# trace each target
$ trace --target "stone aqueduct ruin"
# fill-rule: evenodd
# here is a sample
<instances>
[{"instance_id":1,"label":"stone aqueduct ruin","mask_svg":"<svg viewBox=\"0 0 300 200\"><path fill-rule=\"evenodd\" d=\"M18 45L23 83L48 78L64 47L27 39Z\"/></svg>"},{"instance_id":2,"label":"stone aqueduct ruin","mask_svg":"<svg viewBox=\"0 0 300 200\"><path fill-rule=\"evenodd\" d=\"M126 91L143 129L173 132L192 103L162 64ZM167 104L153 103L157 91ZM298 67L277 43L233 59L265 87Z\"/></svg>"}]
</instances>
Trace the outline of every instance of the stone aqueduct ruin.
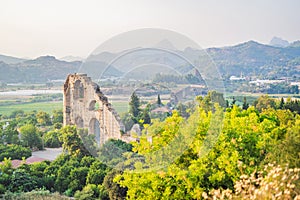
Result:
<instances>
[{"instance_id":1,"label":"stone aqueduct ruin","mask_svg":"<svg viewBox=\"0 0 300 200\"><path fill-rule=\"evenodd\" d=\"M64 84L64 101L63 105L64 109L63 111L64 115L64 125L75 125L79 128L83 128L87 129L89 134L95 134L95 138L98 145L102 145L106 141L111 138L124 140L125 141L129 141L122 134L124 131L124 127L118 114L112 107L107 98L100 90L99 86L95 83L85 74L70 74L67 78Z\"/></svg>"}]
</instances>

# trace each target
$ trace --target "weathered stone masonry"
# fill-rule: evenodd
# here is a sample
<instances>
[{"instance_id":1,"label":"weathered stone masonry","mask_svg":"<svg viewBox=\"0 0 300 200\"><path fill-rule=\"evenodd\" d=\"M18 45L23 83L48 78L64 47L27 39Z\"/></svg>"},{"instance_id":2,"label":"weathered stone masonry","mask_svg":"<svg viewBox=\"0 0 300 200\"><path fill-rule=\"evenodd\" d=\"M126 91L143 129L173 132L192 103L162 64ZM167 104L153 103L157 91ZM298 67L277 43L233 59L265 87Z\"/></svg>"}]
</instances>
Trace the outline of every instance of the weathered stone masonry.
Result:
<instances>
[{"instance_id":1,"label":"weathered stone masonry","mask_svg":"<svg viewBox=\"0 0 300 200\"><path fill-rule=\"evenodd\" d=\"M100 90L99 86L95 83L85 74L72 74L67 76L64 86L64 111L64 125L75 125L79 128L84 128L88 129L89 134L95 134L95 137L98 144L102 144L106 141L111 138L118 139L122 139L122 135L121 132L124 131L124 127L118 114L112 107L107 98Z\"/></svg>"}]
</instances>

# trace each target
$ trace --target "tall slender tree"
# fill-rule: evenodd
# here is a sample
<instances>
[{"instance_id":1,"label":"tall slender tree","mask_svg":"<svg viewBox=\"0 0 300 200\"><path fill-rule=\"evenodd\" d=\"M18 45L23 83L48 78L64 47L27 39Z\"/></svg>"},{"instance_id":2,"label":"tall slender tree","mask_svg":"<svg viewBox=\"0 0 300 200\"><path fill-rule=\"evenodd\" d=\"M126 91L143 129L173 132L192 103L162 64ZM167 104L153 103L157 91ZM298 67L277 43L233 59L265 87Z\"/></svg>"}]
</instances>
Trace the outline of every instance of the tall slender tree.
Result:
<instances>
[{"instance_id":1,"label":"tall slender tree","mask_svg":"<svg viewBox=\"0 0 300 200\"><path fill-rule=\"evenodd\" d=\"M244 98L242 108L242 109L247 110L249 106L249 103L248 105L247 100L245 96Z\"/></svg>"},{"instance_id":2,"label":"tall slender tree","mask_svg":"<svg viewBox=\"0 0 300 200\"><path fill-rule=\"evenodd\" d=\"M131 96L131 101L129 103L129 112L132 116L132 120L136 123L138 123L139 119L138 118L140 114L141 110L140 109L140 100L138 96L137 96L135 92L133 92Z\"/></svg>"},{"instance_id":3,"label":"tall slender tree","mask_svg":"<svg viewBox=\"0 0 300 200\"><path fill-rule=\"evenodd\" d=\"M160 106L162 105L161 98L160 99L160 94L158 94L157 101L157 105Z\"/></svg>"},{"instance_id":4,"label":"tall slender tree","mask_svg":"<svg viewBox=\"0 0 300 200\"><path fill-rule=\"evenodd\" d=\"M284 98L282 97L280 101L279 108L279 109L283 109L284 107L285 101L284 103Z\"/></svg>"}]
</instances>

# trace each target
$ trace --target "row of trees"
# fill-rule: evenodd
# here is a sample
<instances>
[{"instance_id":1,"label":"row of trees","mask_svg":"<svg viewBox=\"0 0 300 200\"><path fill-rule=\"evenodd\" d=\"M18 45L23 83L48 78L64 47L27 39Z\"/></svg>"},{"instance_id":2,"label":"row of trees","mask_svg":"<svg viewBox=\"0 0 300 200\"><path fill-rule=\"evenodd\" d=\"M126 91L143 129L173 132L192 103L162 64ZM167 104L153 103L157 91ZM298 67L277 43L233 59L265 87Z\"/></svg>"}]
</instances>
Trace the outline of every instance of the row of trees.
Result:
<instances>
[{"instance_id":1,"label":"row of trees","mask_svg":"<svg viewBox=\"0 0 300 200\"><path fill-rule=\"evenodd\" d=\"M7 119L16 119L21 122L24 123L29 123L29 122L34 125L43 126L48 126L53 125L57 123L62 123L63 119L63 115L62 110L53 110L52 115L49 114L49 113L42 111L34 111L27 113L26 113L22 110L15 110L9 115Z\"/></svg>"},{"instance_id":2,"label":"row of trees","mask_svg":"<svg viewBox=\"0 0 300 200\"><path fill-rule=\"evenodd\" d=\"M278 109L284 109L292 111L290 112L295 112L299 114L300 114L300 101L296 99L293 100L291 97L288 97L285 101L284 98L279 99L281 100L271 98L267 95L261 95L255 102L254 100L254 104L253 104L258 111L263 111L261 110L269 108Z\"/></svg>"}]
</instances>

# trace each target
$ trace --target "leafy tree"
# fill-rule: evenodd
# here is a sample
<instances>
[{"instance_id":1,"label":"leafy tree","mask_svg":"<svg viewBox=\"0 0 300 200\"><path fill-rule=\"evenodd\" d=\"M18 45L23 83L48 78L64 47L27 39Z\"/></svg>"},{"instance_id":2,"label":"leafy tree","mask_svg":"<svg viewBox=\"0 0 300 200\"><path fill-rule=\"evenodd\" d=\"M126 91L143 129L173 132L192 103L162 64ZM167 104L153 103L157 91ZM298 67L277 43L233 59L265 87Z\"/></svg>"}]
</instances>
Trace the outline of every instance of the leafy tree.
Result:
<instances>
[{"instance_id":1,"label":"leafy tree","mask_svg":"<svg viewBox=\"0 0 300 200\"><path fill-rule=\"evenodd\" d=\"M189 115L187 111L187 106L183 104L180 102L179 102L177 106L176 107L176 108L178 111L180 115L181 116L185 118L187 118Z\"/></svg>"},{"instance_id":2,"label":"leafy tree","mask_svg":"<svg viewBox=\"0 0 300 200\"><path fill-rule=\"evenodd\" d=\"M42 138L40 137L38 129L33 125L31 124L27 124L21 127L20 128L22 142L26 147L42 149L43 148L42 143Z\"/></svg>"},{"instance_id":3,"label":"leafy tree","mask_svg":"<svg viewBox=\"0 0 300 200\"><path fill-rule=\"evenodd\" d=\"M151 119L149 113L149 108L147 107L143 110L141 118L143 120L143 124L150 124L151 123Z\"/></svg>"},{"instance_id":4,"label":"leafy tree","mask_svg":"<svg viewBox=\"0 0 300 200\"><path fill-rule=\"evenodd\" d=\"M13 173L11 179L11 183L9 186L9 190L13 192L28 192L36 188L36 181L31 177L29 173L22 169L16 169Z\"/></svg>"},{"instance_id":5,"label":"leafy tree","mask_svg":"<svg viewBox=\"0 0 300 200\"><path fill-rule=\"evenodd\" d=\"M31 124L35 125L39 122L37 122L37 116L36 118L37 112L35 111L33 111L25 114L27 115L25 116L20 119L18 119L18 124L19 126L27 124Z\"/></svg>"},{"instance_id":6,"label":"leafy tree","mask_svg":"<svg viewBox=\"0 0 300 200\"><path fill-rule=\"evenodd\" d=\"M0 188L2 184L2 186L5 186L5 188L0 189L0 194L2 194L8 190L8 186L11 184L11 180L12 174L14 170L12 167L12 163L10 157L9 159L5 158L4 159L0 165Z\"/></svg>"},{"instance_id":7,"label":"leafy tree","mask_svg":"<svg viewBox=\"0 0 300 200\"><path fill-rule=\"evenodd\" d=\"M289 166L290 167L295 168L293 167L299 168L300 166L300 156L299 152L300 146L300 119L298 118L299 119L294 119L286 121L287 122L283 124L278 128L273 131L273 134L277 136L280 140L272 147L272 151L270 151L266 160L266 162L274 162L282 164L288 164ZM280 117L287 116L287 113L280 113Z\"/></svg>"},{"instance_id":8,"label":"leafy tree","mask_svg":"<svg viewBox=\"0 0 300 200\"><path fill-rule=\"evenodd\" d=\"M61 147L62 145L62 143L59 139L60 132L58 131L51 131L47 132L43 137L44 141L44 146L47 147L54 148Z\"/></svg>"},{"instance_id":9,"label":"leafy tree","mask_svg":"<svg viewBox=\"0 0 300 200\"><path fill-rule=\"evenodd\" d=\"M23 117L24 115L24 110L16 110L14 111L13 111L9 117L12 118Z\"/></svg>"},{"instance_id":10,"label":"leafy tree","mask_svg":"<svg viewBox=\"0 0 300 200\"><path fill-rule=\"evenodd\" d=\"M121 116L122 121L125 127L125 131L127 131L131 130L131 129L135 122L133 121L132 116L130 113L122 113Z\"/></svg>"},{"instance_id":11,"label":"leafy tree","mask_svg":"<svg viewBox=\"0 0 300 200\"><path fill-rule=\"evenodd\" d=\"M104 178L108 171L107 166L98 160L94 162L89 169L87 176L86 183L89 184L94 184L98 185L103 183Z\"/></svg>"},{"instance_id":12,"label":"leafy tree","mask_svg":"<svg viewBox=\"0 0 300 200\"><path fill-rule=\"evenodd\" d=\"M38 124L43 126L50 125L51 125L51 119L49 114L43 111L39 111L36 116Z\"/></svg>"},{"instance_id":13,"label":"leafy tree","mask_svg":"<svg viewBox=\"0 0 300 200\"><path fill-rule=\"evenodd\" d=\"M54 129L58 129L57 130L62 128L63 124L61 123L54 123L53 126Z\"/></svg>"},{"instance_id":14,"label":"leafy tree","mask_svg":"<svg viewBox=\"0 0 300 200\"><path fill-rule=\"evenodd\" d=\"M121 200L125 199L127 192L127 188L123 186L120 186L118 183L114 182L114 178L119 174L121 174L121 172L117 170L114 169L107 174L104 179L104 186L107 191L109 195L109 198L115 200Z\"/></svg>"},{"instance_id":15,"label":"leafy tree","mask_svg":"<svg viewBox=\"0 0 300 200\"><path fill-rule=\"evenodd\" d=\"M65 192L69 187L69 185L71 181L69 176L71 171L71 170L75 167L67 163L66 163L58 169L55 182L55 187L54 185L55 190L60 192L61 193Z\"/></svg>"},{"instance_id":16,"label":"leafy tree","mask_svg":"<svg viewBox=\"0 0 300 200\"><path fill-rule=\"evenodd\" d=\"M79 134L79 132L76 128L75 126L64 126L60 131L60 141L64 143L63 144L62 146L64 150L68 152L68 154L76 156L81 156L90 155L89 151L86 149Z\"/></svg>"},{"instance_id":17,"label":"leafy tree","mask_svg":"<svg viewBox=\"0 0 300 200\"><path fill-rule=\"evenodd\" d=\"M102 200L109 200L109 197L106 191L103 187L102 185L98 185L98 187L94 184L88 184L81 190L83 191L77 191L74 196L77 199L81 200L96 199L98 198Z\"/></svg>"},{"instance_id":18,"label":"leafy tree","mask_svg":"<svg viewBox=\"0 0 300 200\"><path fill-rule=\"evenodd\" d=\"M79 191L79 190L75 192L74 197L79 200L91 200L96 198L98 196L95 196L95 191L97 188L97 186L95 185L91 185L91 184L86 186L81 190L83 191Z\"/></svg>"},{"instance_id":19,"label":"leafy tree","mask_svg":"<svg viewBox=\"0 0 300 200\"><path fill-rule=\"evenodd\" d=\"M263 95L259 97L254 103L255 108L260 111L262 111L264 109L271 108L275 108L276 106L275 100L271 98L267 95Z\"/></svg>"},{"instance_id":20,"label":"leafy tree","mask_svg":"<svg viewBox=\"0 0 300 200\"><path fill-rule=\"evenodd\" d=\"M72 169L70 173L69 178L71 180L69 185L68 188L72 190L72 195L78 190L82 190L82 189L86 183L86 179L89 169L86 167L80 167Z\"/></svg>"},{"instance_id":21,"label":"leafy tree","mask_svg":"<svg viewBox=\"0 0 300 200\"><path fill-rule=\"evenodd\" d=\"M198 102L201 108L202 108L207 112L213 109L214 107L214 103L218 103L221 107L225 108L227 105L227 104L224 98L223 94L215 91L209 91L207 95L205 97L199 96L196 97L196 99Z\"/></svg>"},{"instance_id":22,"label":"leafy tree","mask_svg":"<svg viewBox=\"0 0 300 200\"><path fill-rule=\"evenodd\" d=\"M9 158L4 158L4 159L1 165L0 164L0 168L1 174L12 174L13 168L12 170L12 166L11 159Z\"/></svg>"},{"instance_id":23,"label":"leafy tree","mask_svg":"<svg viewBox=\"0 0 300 200\"><path fill-rule=\"evenodd\" d=\"M54 181L55 181L54 177L47 176L44 172L46 168L50 165L50 161L42 161L44 162L39 162L33 163L29 165L24 164L19 167L25 170L29 173L32 178L36 183L37 188L44 188L50 191L52 190L53 192Z\"/></svg>"},{"instance_id":24,"label":"leafy tree","mask_svg":"<svg viewBox=\"0 0 300 200\"><path fill-rule=\"evenodd\" d=\"M18 124L16 120L12 120L14 121L10 121L8 126L3 130L0 136L1 136L1 139L3 143L12 144L18 144L20 143L19 138L19 134L17 130L17 126Z\"/></svg>"},{"instance_id":25,"label":"leafy tree","mask_svg":"<svg viewBox=\"0 0 300 200\"><path fill-rule=\"evenodd\" d=\"M82 190L83 191L77 191L74 196L76 199L81 200L88 200L97 199L99 196L99 192L100 194L99 188L95 185L93 184L89 184L85 186ZM100 199L105 199L107 198L103 198L103 197L102 195ZM107 197L108 199L108 194Z\"/></svg>"},{"instance_id":26,"label":"leafy tree","mask_svg":"<svg viewBox=\"0 0 300 200\"><path fill-rule=\"evenodd\" d=\"M53 119L52 120L53 124L58 123L63 123L63 112L60 108L60 110L53 110Z\"/></svg>"},{"instance_id":27,"label":"leafy tree","mask_svg":"<svg viewBox=\"0 0 300 200\"><path fill-rule=\"evenodd\" d=\"M122 157L123 154L132 150L132 145L130 144L128 144L120 140L110 139L101 147L99 153L99 157L101 161L108 164L112 166L116 166L119 163L123 161L124 161L124 157Z\"/></svg>"},{"instance_id":28,"label":"leafy tree","mask_svg":"<svg viewBox=\"0 0 300 200\"><path fill-rule=\"evenodd\" d=\"M85 167L91 167L91 166L96 160L96 158L91 156L84 156L80 161L80 166Z\"/></svg>"}]
</instances>

